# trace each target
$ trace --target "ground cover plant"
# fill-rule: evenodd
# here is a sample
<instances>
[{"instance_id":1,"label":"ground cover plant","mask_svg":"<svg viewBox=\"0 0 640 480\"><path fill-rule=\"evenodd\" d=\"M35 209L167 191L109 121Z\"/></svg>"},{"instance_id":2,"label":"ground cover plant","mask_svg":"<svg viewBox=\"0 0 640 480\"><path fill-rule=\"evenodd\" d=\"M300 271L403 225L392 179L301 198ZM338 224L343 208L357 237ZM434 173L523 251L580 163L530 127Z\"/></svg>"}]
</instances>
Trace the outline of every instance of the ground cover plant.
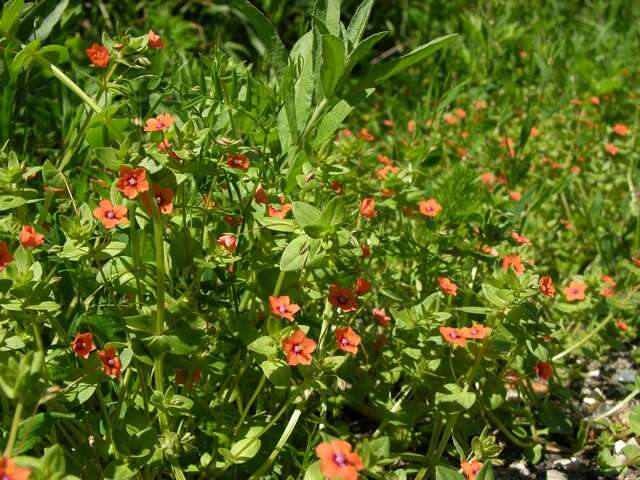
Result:
<instances>
[{"instance_id":1,"label":"ground cover plant","mask_svg":"<svg viewBox=\"0 0 640 480\"><path fill-rule=\"evenodd\" d=\"M551 454L581 457L576 478L634 478L640 458L639 380L636 375L640 260L638 137L638 6L633 2L544 2L533 10L530 2L402 1L186 1L95 2L11 0L3 3L0 18L0 212L0 479L392 479L483 480L506 477L514 460L543 466Z\"/></svg>"}]
</instances>

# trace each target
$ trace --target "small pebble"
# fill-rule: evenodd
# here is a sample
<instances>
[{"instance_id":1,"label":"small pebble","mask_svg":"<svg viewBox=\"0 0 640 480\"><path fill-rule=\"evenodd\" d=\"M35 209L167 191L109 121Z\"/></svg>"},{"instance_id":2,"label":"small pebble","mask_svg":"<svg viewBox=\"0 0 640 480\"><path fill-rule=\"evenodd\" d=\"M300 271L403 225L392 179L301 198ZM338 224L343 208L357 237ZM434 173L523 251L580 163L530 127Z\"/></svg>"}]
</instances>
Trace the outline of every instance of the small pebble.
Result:
<instances>
[{"instance_id":1,"label":"small pebble","mask_svg":"<svg viewBox=\"0 0 640 480\"><path fill-rule=\"evenodd\" d=\"M517 462L512 464L511 464L509 468L515 470L521 475L527 477L531 474L524 462Z\"/></svg>"},{"instance_id":2,"label":"small pebble","mask_svg":"<svg viewBox=\"0 0 640 480\"><path fill-rule=\"evenodd\" d=\"M563 473L557 470L553 469L547 471L546 480L568 480L568 477Z\"/></svg>"}]
</instances>

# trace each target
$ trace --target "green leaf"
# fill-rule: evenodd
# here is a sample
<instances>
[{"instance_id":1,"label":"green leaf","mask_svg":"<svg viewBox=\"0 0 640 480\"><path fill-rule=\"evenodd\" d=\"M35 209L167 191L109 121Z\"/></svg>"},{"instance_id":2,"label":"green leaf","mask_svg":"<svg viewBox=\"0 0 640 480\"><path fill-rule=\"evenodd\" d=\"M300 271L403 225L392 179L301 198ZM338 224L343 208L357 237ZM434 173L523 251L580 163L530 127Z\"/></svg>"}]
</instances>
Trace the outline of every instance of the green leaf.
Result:
<instances>
[{"instance_id":1,"label":"green leaf","mask_svg":"<svg viewBox=\"0 0 640 480\"><path fill-rule=\"evenodd\" d=\"M488 283L482 283L482 290L485 297L490 303L501 309L505 308L509 304L511 300L512 296L510 291L505 289L500 289Z\"/></svg>"},{"instance_id":2,"label":"green leaf","mask_svg":"<svg viewBox=\"0 0 640 480\"><path fill-rule=\"evenodd\" d=\"M330 33L337 36L340 34L340 18L341 0L317 0L313 10L313 15L322 21Z\"/></svg>"},{"instance_id":3,"label":"green leaf","mask_svg":"<svg viewBox=\"0 0 640 480\"><path fill-rule=\"evenodd\" d=\"M329 201L322 213L320 219L320 223L324 225L333 225L331 226L339 225L343 221L345 214L345 209L343 200L340 197L336 196Z\"/></svg>"},{"instance_id":4,"label":"green leaf","mask_svg":"<svg viewBox=\"0 0 640 480\"><path fill-rule=\"evenodd\" d=\"M320 461L316 461L309 466L306 471L303 480L323 480L326 478L322 474L320 468Z\"/></svg>"},{"instance_id":5,"label":"green leaf","mask_svg":"<svg viewBox=\"0 0 640 480\"><path fill-rule=\"evenodd\" d=\"M25 0L11 0L7 3L6 3L2 9L2 14L0 18L0 32L7 33L11 32L13 28L17 22Z\"/></svg>"},{"instance_id":6,"label":"green leaf","mask_svg":"<svg viewBox=\"0 0 640 480\"><path fill-rule=\"evenodd\" d=\"M230 456L228 460L235 464L239 464L247 462L257 454L261 446L261 441L256 438L245 438L233 444L229 452Z\"/></svg>"},{"instance_id":7,"label":"green leaf","mask_svg":"<svg viewBox=\"0 0 640 480\"><path fill-rule=\"evenodd\" d=\"M364 0L358 7L347 28L347 37L351 44L355 46L359 43L368 22L372 7L375 0Z\"/></svg>"},{"instance_id":8,"label":"green leaf","mask_svg":"<svg viewBox=\"0 0 640 480\"><path fill-rule=\"evenodd\" d=\"M55 26L61 18L68 5L69 0L61 0L46 18L42 22L38 28L29 38L29 40L38 39L36 40L44 41L48 37Z\"/></svg>"},{"instance_id":9,"label":"green leaf","mask_svg":"<svg viewBox=\"0 0 640 480\"><path fill-rule=\"evenodd\" d=\"M329 98L333 95L344 70L345 50L343 42L338 37L331 35L322 35L322 57L320 73L321 81L325 97Z\"/></svg>"},{"instance_id":10,"label":"green leaf","mask_svg":"<svg viewBox=\"0 0 640 480\"><path fill-rule=\"evenodd\" d=\"M182 329L174 329L166 332L163 336L169 348L170 352L176 355L184 355L197 351L205 337L205 333L201 330L195 329L184 328Z\"/></svg>"},{"instance_id":11,"label":"green leaf","mask_svg":"<svg viewBox=\"0 0 640 480\"><path fill-rule=\"evenodd\" d=\"M315 138L312 142L313 146L317 147L318 146L330 138L340 126L346 117L350 114L354 107L345 100L340 100L328 113L323 116L317 128Z\"/></svg>"},{"instance_id":12,"label":"green leaf","mask_svg":"<svg viewBox=\"0 0 640 480\"><path fill-rule=\"evenodd\" d=\"M488 462L483 465L482 469L478 473L475 478L475 480L495 480L492 466L491 462Z\"/></svg>"},{"instance_id":13,"label":"green leaf","mask_svg":"<svg viewBox=\"0 0 640 480\"><path fill-rule=\"evenodd\" d=\"M233 5L244 15L255 30L258 37L264 45L269 57L272 58L277 68L284 68L287 63L287 56L285 47L276 29L269 19L257 8L249 0L233 0Z\"/></svg>"},{"instance_id":14,"label":"green leaf","mask_svg":"<svg viewBox=\"0 0 640 480\"><path fill-rule=\"evenodd\" d=\"M269 360L261 362L260 366L264 374L274 386L283 387L287 387L289 384L291 376L291 371L288 365L283 360L274 361Z\"/></svg>"},{"instance_id":15,"label":"green leaf","mask_svg":"<svg viewBox=\"0 0 640 480\"><path fill-rule=\"evenodd\" d=\"M321 224L312 224L304 226L305 233L311 238L316 239L324 237L328 233L333 230L330 226Z\"/></svg>"},{"instance_id":16,"label":"green leaf","mask_svg":"<svg viewBox=\"0 0 640 480\"><path fill-rule=\"evenodd\" d=\"M9 210L18 207L27 203L27 200L21 197L10 195L0 195L0 211Z\"/></svg>"},{"instance_id":17,"label":"green leaf","mask_svg":"<svg viewBox=\"0 0 640 480\"><path fill-rule=\"evenodd\" d=\"M288 245L283 252L280 263L280 269L283 271L296 271L302 269L305 263L308 246L309 237L302 235L297 237L292 241Z\"/></svg>"},{"instance_id":18,"label":"green leaf","mask_svg":"<svg viewBox=\"0 0 640 480\"><path fill-rule=\"evenodd\" d=\"M313 33L311 30L301 37L296 43L292 49L290 57L292 62L297 63L301 63L302 67L295 85L295 115L297 123L297 129L301 132L304 128L309 118L311 112L312 98L315 85L313 67Z\"/></svg>"},{"instance_id":19,"label":"green leaf","mask_svg":"<svg viewBox=\"0 0 640 480\"><path fill-rule=\"evenodd\" d=\"M640 405L636 405L632 411L629 417L629 426L631 430L636 436L640 436Z\"/></svg>"},{"instance_id":20,"label":"green leaf","mask_svg":"<svg viewBox=\"0 0 640 480\"><path fill-rule=\"evenodd\" d=\"M451 34L437 38L428 43L417 48L407 54L383 64L374 66L358 83L350 92L349 97L353 96L356 97L367 88L374 87L380 83L400 73L415 64L421 61L453 41L459 35L455 34Z\"/></svg>"},{"instance_id":21,"label":"green leaf","mask_svg":"<svg viewBox=\"0 0 640 480\"><path fill-rule=\"evenodd\" d=\"M436 403L440 408L448 413L453 413L465 411L471 408L475 402L476 396L473 392L465 391L457 384L446 384L444 386L445 392L436 392L435 399Z\"/></svg>"},{"instance_id":22,"label":"green leaf","mask_svg":"<svg viewBox=\"0 0 640 480\"><path fill-rule=\"evenodd\" d=\"M322 214L318 209L309 204L302 202L293 202L293 215L298 224L303 227L307 225L314 224L322 223L321 218Z\"/></svg>"},{"instance_id":23,"label":"green leaf","mask_svg":"<svg viewBox=\"0 0 640 480\"><path fill-rule=\"evenodd\" d=\"M122 163L118 156L117 152L114 148L108 147L97 147L94 149L96 157L101 164L108 169L116 171L118 170Z\"/></svg>"},{"instance_id":24,"label":"green leaf","mask_svg":"<svg viewBox=\"0 0 640 480\"><path fill-rule=\"evenodd\" d=\"M269 357L275 356L277 353L277 348L274 340L269 336L261 336L256 339L247 346L248 350L252 351L259 354Z\"/></svg>"},{"instance_id":25,"label":"green leaf","mask_svg":"<svg viewBox=\"0 0 640 480\"><path fill-rule=\"evenodd\" d=\"M465 480L464 476L456 470L449 467L438 465L436 468L436 480Z\"/></svg>"},{"instance_id":26,"label":"green leaf","mask_svg":"<svg viewBox=\"0 0 640 480\"><path fill-rule=\"evenodd\" d=\"M456 310L461 311L467 313L482 315L487 315L493 312L493 310L489 308L483 307L473 306L470 306L466 307L457 307Z\"/></svg>"},{"instance_id":27,"label":"green leaf","mask_svg":"<svg viewBox=\"0 0 640 480\"><path fill-rule=\"evenodd\" d=\"M284 232L294 232L296 229L296 224L293 220L287 219L281 219L269 217L255 217L257 222L263 226L270 230Z\"/></svg>"},{"instance_id":28,"label":"green leaf","mask_svg":"<svg viewBox=\"0 0 640 480\"><path fill-rule=\"evenodd\" d=\"M357 45L357 47L352 51L348 57L344 71L344 75L347 75L359 61L367 55L378 42L389 33L385 31L376 33L368 37Z\"/></svg>"},{"instance_id":29,"label":"green leaf","mask_svg":"<svg viewBox=\"0 0 640 480\"><path fill-rule=\"evenodd\" d=\"M67 414L56 412L49 412L45 413L39 413L22 421L19 428L17 438L10 456L20 455L34 448L40 441L45 440L46 435L54 424L56 422L62 419L70 419L76 417L72 414Z\"/></svg>"}]
</instances>

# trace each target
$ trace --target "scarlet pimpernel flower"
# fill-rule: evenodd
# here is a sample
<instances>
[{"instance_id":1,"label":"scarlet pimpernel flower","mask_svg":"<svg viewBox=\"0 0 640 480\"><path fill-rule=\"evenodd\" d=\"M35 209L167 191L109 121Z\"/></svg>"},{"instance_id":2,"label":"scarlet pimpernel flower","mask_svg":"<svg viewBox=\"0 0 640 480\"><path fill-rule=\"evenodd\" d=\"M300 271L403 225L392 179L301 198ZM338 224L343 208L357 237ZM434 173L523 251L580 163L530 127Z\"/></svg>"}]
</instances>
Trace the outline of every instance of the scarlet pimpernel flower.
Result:
<instances>
[{"instance_id":1,"label":"scarlet pimpernel flower","mask_svg":"<svg viewBox=\"0 0 640 480\"><path fill-rule=\"evenodd\" d=\"M481 340L489 336L491 332L491 328L486 327L480 324L475 324L471 327L466 327L459 330L461 335L466 339Z\"/></svg>"},{"instance_id":2,"label":"scarlet pimpernel flower","mask_svg":"<svg viewBox=\"0 0 640 480\"><path fill-rule=\"evenodd\" d=\"M19 237L20 242L23 247L32 248L36 248L40 246L44 243L44 236L36 231L34 227L30 225L23 225Z\"/></svg>"},{"instance_id":3,"label":"scarlet pimpernel flower","mask_svg":"<svg viewBox=\"0 0 640 480\"><path fill-rule=\"evenodd\" d=\"M375 199L371 197L368 197L363 199L360 203L360 212L362 216L368 219L374 218L377 214L377 211L375 209Z\"/></svg>"},{"instance_id":4,"label":"scarlet pimpernel flower","mask_svg":"<svg viewBox=\"0 0 640 480\"><path fill-rule=\"evenodd\" d=\"M97 43L93 43L90 48L86 49L86 53L91 63L95 66L99 68L106 68L109 63L110 57L109 51L103 46Z\"/></svg>"},{"instance_id":5,"label":"scarlet pimpernel flower","mask_svg":"<svg viewBox=\"0 0 640 480\"><path fill-rule=\"evenodd\" d=\"M421 200L419 203L419 210L422 215L428 217L435 218L439 214L443 207L434 199L432 198L427 200Z\"/></svg>"},{"instance_id":6,"label":"scarlet pimpernel flower","mask_svg":"<svg viewBox=\"0 0 640 480\"><path fill-rule=\"evenodd\" d=\"M122 365L120 360L114 347L110 347L105 349L98 352L98 355L102 363L102 371L107 375L115 379L119 377L121 372Z\"/></svg>"},{"instance_id":7,"label":"scarlet pimpernel flower","mask_svg":"<svg viewBox=\"0 0 640 480\"><path fill-rule=\"evenodd\" d=\"M155 132L162 131L166 130L172 126L175 120L175 117L168 113L164 113L152 118L150 118L146 121L144 129L145 132Z\"/></svg>"},{"instance_id":8,"label":"scarlet pimpernel flower","mask_svg":"<svg viewBox=\"0 0 640 480\"><path fill-rule=\"evenodd\" d=\"M152 184L153 196L151 197L156 204L160 213L166 215L173 213L173 204L172 202L174 194L173 190L169 188L165 188L157 184ZM149 213L151 213L151 209L149 201L149 196L146 195L142 197L142 203L146 206Z\"/></svg>"},{"instance_id":9,"label":"scarlet pimpernel flower","mask_svg":"<svg viewBox=\"0 0 640 480\"><path fill-rule=\"evenodd\" d=\"M287 362L290 366L303 365L309 365L312 360L312 354L315 350L317 345L315 341L306 337L305 333L301 330L297 330L291 335L282 339L282 348L287 356Z\"/></svg>"},{"instance_id":10,"label":"scarlet pimpernel flower","mask_svg":"<svg viewBox=\"0 0 640 480\"><path fill-rule=\"evenodd\" d=\"M246 155L242 154L229 154L226 158L226 162L229 167L235 169L246 170L250 167L251 163L249 159Z\"/></svg>"},{"instance_id":11,"label":"scarlet pimpernel flower","mask_svg":"<svg viewBox=\"0 0 640 480\"><path fill-rule=\"evenodd\" d=\"M320 471L327 479L334 480L357 480L358 474L364 467L363 463L360 457L357 453L352 452L352 446L348 442L340 440L333 440L329 442L323 442L318 445L315 450L317 455L320 460Z\"/></svg>"},{"instance_id":12,"label":"scarlet pimpernel flower","mask_svg":"<svg viewBox=\"0 0 640 480\"><path fill-rule=\"evenodd\" d=\"M544 380L548 380L551 376L553 371L552 366L547 362L537 361L537 362L534 368L534 371L538 377Z\"/></svg>"},{"instance_id":13,"label":"scarlet pimpernel flower","mask_svg":"<svg viewBox=\"0 0 640 480\"><path fill-rule=\"evenodd\" d=\"M502 270L506 272L510 267L518 277L525 272L526 268L522 262L519 255L508 255L503 257L502 266Z\"/></svg>"},{"instance_id":14,"label":"scarlet pimpernel flower","mask_svg":"<svg viewBox=\"0 0 640 480\"><path fill-rule=\"evenodd\" d=\"M292 322L295 320L295 314L300 311L299 305L291 303L290 296L281 296L277 297L273 296L269 296L269 301L271 312L275 315L288 320Z\"/></svg>"},{"instance_id":15,"label":"scarlet pimpernel flower","mask_svg":"<svg viewBox=\"0 0 640 480\"><path fill-rule=\"evenodd\" d=\"M133 168L129 166L124 165L120 167L118 179L116 185L119 191L123 193L123 195L129 199L134 199L141 193L146 192L149 188L149 184L146 177L146 169L142 167Z\"/></svg>"},{"instance_id":16,"label":"scarlet pimpernel flower","mask_svg":"<svg viewBox=\"0 0 640 480\"><path fill-rule=\"evenodd\" d=\"M82 358L87 359L92 351L96 350L96 347L93 341L93 336L91 332L86 332L82 333L78 332L72 344L72 350L77 356Z\"/></svg>"},{"instance_id":17,"label":"scarlet pimpernel flower","mask_svg":"<svg viewBox=\"0 0 640 480\"><path fill-rule=\"evenodd\" d=\"M466 476L467 480L474 480L482 468L483 464L476 460L471 461L473 462L461 462L461 468Z\"/></svg>"},{"instance_id":18,"label":"scarlet pimpernel flower","mask_svg":"<svg viewBox=\"0 0 640 480\"><path fill-rule=\"evenodd\" d=\"M10 252L8 244L4 241L0 241L0 271L4 270L8 264L9 264L13 261L13 257Z\"/></svg>"},{"instance_id":19,"label":"scarlet pimpernel flower","mask_svg":"<svg viewBox=\"0 0 640 480\"><path fill-rule=\"evenodd\" d=\"M225 248L229 253L234 254L236 250L237 244L237 239L235 235L231 234L225 234L218 237L217 243Z\"/></svg>"},{"instance_id":20,"label":"scarlet pimpernel flower","mask_svg":"<svg viewBox=\"0 0 640 480\"><path fill-rule=\"evenodd\" d=\"M357 354L359 344L361 343L361 337L355 333L351 327L341 327L336 329L335 333L337 348L348 353Z\"/></svg>"},{"instance_id":21,"label":"scarlet pimpernel flower","mask_svg":"<svg viewBox=\"0 0 640 480\"><path fill-rule=\"evenodd\" d=\"M118 225L126 225L128 222L127 215L128 209L123 205L114 205L108 200L101 200L98 206L93 211L94 217L101 221L101 222L106 229L112 229Z\"/></svg>"},{"instance_id":22,"label":"scarlet pimpernel flower","mask_svg":"<svg viewBox=\"0 0 640 480\"><path fill-rule=\"evenodd\" d=\"M457 292L458 286L447 277L440 276L437 280L440 288L442 292L446 295L451 296L457 296Z\"/></svg>"},{"instance_id":23,"label":"scarlet pimpernel flower","mask_svg":"<svg viewBox=\"0 0 640 480\"><path fill-rule=\"evenodd\" d=\"M329 288L329 301L330 303L344 312L354 311L359 307L355 296L354 290L348 287L343 287L333 283Z\"/></svg>"},{"instance_id":24,"label":"scarlet pimpernel flower","mask_svg":"<svg viewBox=\"0 0 640 480\"><path fill-rule=\"evenodd\" d=\"M563 292L568 302L569 301L581 301L585 299L586 284L582 282L576 281L575 280L570 282L568 286L563 289Z\"/></svg>"},{"instance_id":25,"label":"scarlet pimpernel flower","mask_svg":"<svg viewBox=\"0 0 640 480\"><path fill-rule=\"evenodd\" d=\"M148 45L150 48L159 49L165 48L166 46L162 41L160 36L155 33L151 30L148 33Z\"/></svg>"},{"instance_id":26,"label":"scarlet pimpernel flower","mask_svg":"<svg viewBox=\"0 0 640 480\"><path fill-rule=\"evenodd\" d=\"M542 294L548 297L554 297L556 293L552 278L549 276L541 276L539 282L539 289Z\"/></svg>"},{"instance_id":27,"label":"scarlet pimpernel flower","mask_svg":"<svg viewBox=\"0 0 640 480\"><path fill-rule=\"evenodd\" d=\"M372 310L372 314L377 324L384 328L388 327L390 323L391 319L387 314L384 308L375 308Z\"/></svg>"},{"instance_id":28,"label":"scarlet pimpernel flower","mask_svg":"<svg viewBox=\"0 0 640 480\"><path fill-rule=\"evenodd\" d=\"M359 296L363 295L369 292L370 288L370 286L369 282L365 279L361 277L356 280L356 282L355 293Z\"/></svg>"},{"instance_id":29,"label":"scarlet pimpernel flower","mask_svg":"<svg viewBox=\"0 0 640 480\"><path fill-rule=\"evenodd\" d=\"M448 327L440 326L439 331L444 340L449 343L463 347L466 342L466 340L459 328Z\"/></svg>"},{"instance_id":30,"label":"scarlet pimpernel flower","mask_svg":"<svg viewBox=\"0 0 640 480\"><path fill-rule=\"evenodd\" d=\"M0 480L26 480L31 476L31 471L25 468L17 466L14 461L10 458L6 457L2 457L0 460Z\"/></svg>"}]
</instances>

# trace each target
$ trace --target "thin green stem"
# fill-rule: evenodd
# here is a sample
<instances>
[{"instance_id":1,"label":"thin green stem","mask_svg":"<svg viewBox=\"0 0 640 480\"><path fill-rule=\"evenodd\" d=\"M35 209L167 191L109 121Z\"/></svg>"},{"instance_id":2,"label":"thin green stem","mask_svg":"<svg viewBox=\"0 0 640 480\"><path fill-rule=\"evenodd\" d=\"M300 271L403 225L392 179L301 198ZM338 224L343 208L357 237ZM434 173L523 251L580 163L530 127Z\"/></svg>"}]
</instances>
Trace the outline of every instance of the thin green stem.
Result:
<instances>
[{"instance_id":1,"label":"thin green stem","mask_svg":"<svg viewBox=\"0 0 640 480\"><path fill-rule=\"evenodd\" d=\"M563 351L555 355L552 359L553 361L557 361L573 352L589 341L592 337L605 327L610 320L614 317L610 314L593 330L584 337Z\"/></svg>"},{"instance_id":2,"label":"thin green stem","mask_svg":"<svg viewBox=\"0 0 640 480\"><path fill-rule=\"evenodd\" d=\"M16 439L19 426L23 410L24 405L22 400L18 400L14 414L8 438L6 446L4 452L3 457L11 457L11 453Z\"/></svg>"}]
</instances>

